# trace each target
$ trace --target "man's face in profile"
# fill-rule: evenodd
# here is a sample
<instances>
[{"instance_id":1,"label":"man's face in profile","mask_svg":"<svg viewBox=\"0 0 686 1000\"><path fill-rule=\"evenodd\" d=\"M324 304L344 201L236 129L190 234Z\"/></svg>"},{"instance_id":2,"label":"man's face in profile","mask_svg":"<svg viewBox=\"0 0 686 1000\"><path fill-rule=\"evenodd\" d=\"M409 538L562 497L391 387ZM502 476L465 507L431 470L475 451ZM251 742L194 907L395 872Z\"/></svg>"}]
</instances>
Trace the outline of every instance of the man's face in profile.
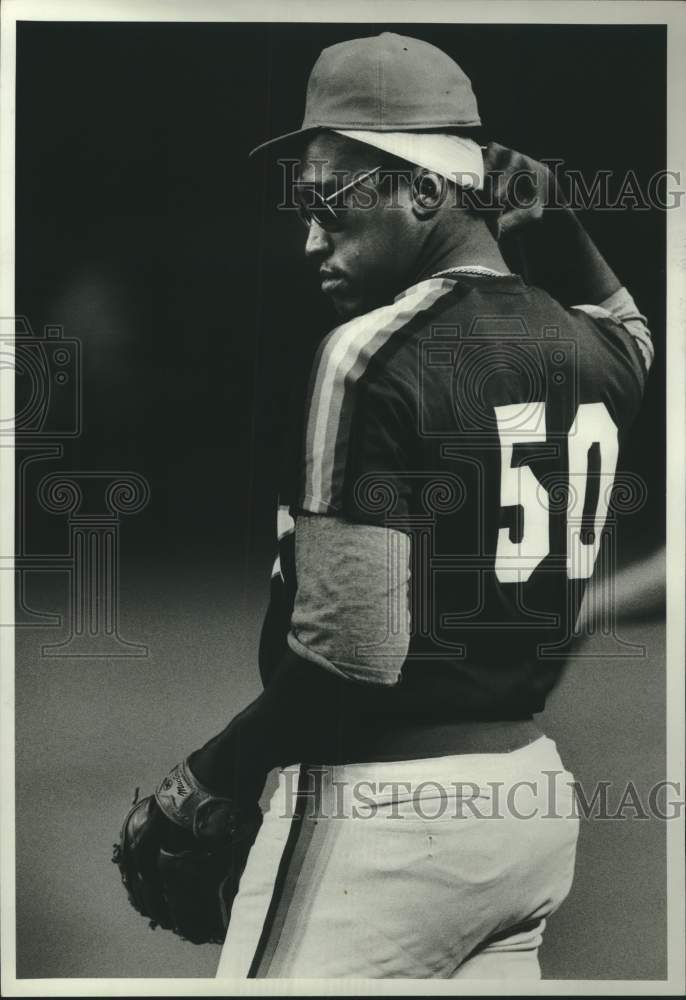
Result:
<instances>
[{"instance_id":1,"label":"man's face in profile","mask_svg":"<svg viewBox=\"0 0 686 1000\"><path fill-rule=\"evenodd\" d=\"M319 212L308 228L304 250L311 265L317 268L323 291L330 298L339 317L346 320L388 303L414 280L420 248L420 232L412 212L409 181L383 170L372 175L331 202L336 211L336 219ZM300 193L299 200L306 205L313 205L309 191L326 198L358 177L383 163L383 154L377 149L330 132L320 132L304 148L296 178Z\"/></svg>"}]
</instances>

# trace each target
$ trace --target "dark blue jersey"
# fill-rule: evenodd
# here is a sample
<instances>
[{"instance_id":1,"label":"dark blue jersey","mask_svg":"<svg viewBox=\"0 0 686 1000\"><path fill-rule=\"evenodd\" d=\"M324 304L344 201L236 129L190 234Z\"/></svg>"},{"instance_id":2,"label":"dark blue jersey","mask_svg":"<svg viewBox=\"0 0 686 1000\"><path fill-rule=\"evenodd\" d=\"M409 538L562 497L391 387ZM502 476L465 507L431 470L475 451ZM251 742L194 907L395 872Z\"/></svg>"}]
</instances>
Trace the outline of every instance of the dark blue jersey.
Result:
<instances>
[{"instance_id":1,"label":"dark blue jersey","mask_svg":"<svg viewBox=\"0 0 686 1000\"><path fill-rule=\"evenodd\" d=\"M639 409L652 350L648 338L600 309L566 308L517 277L453 272L418 283L389 305L338 327L323 340L315 358L297 440L292 480L283 485L279 559L272 582L272 600L262 636L261 667L264 679L283 650L296 588L291 514L309 513L402 530L412 538L410 590L411 641L399 688L384 692L384 711L450 720L521 718L540 711L565 662L580 605L606 533L620 446Z\"/></svg>"}]
</instances>

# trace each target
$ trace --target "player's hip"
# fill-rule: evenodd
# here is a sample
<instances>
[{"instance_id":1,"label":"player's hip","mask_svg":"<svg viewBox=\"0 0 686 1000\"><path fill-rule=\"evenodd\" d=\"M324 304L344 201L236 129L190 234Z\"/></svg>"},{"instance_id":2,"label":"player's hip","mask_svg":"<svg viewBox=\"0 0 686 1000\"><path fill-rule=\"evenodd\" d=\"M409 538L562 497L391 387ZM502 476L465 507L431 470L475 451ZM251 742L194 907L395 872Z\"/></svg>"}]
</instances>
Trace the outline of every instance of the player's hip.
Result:
<instances>
[{"instance_id":1,"label":"player's hip","mask_svg":"<svg viewBox=\"0 0 686 1000\"><path fill-rule=\"evenodd\" d=\"M465 753L400 760L337 764L298 764L281 769L278 788L270 803L270 814L286 820L297 815L324 820L365 820L401 818L435 819L450 818L517 819L575 818L574 777L564 766L554 742L547 737L541 736L529 744L507 753Z\"/></svg>"},{"instance_id":2,"label":"player's hip","mask_svg":"<svg viewBox=\"0 0 686 1000\"><path fill-rule=\"evenodd\" d=\"M242 881L220 967L221 975L280 976L396 976L447 977L474 951L496 934L525 920L541 920L564 900L572 881L578 823L573 806L572 776L563 766L553 742L545 737L509 754L454 755L436 758L316 767L300 765L284 769Z\"/></svg>"}]
</instances>

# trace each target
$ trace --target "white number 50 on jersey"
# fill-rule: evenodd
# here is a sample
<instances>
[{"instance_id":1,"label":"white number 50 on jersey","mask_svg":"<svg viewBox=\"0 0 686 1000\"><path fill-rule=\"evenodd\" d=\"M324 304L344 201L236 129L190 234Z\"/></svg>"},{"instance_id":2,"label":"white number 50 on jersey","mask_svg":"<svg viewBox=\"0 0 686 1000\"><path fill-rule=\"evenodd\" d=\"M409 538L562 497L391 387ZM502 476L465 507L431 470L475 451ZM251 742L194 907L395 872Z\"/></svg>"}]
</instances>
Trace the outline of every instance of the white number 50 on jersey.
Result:
<instances>
[{"instance_id":1,"label":"white number 50 on jersey","mask_svg":"<svg viewBox=\"0 0 686 1000\"><path fill-rule=\"evenodd\" d=\"M618 447L617 428L603 403L580 404L568 434L569 492L567 511L567 574L570 579L589 578L593 571L608 510L608 503L617 463ZM508 526L499 530L495 564L496 578L503 583L525 582L549 552L549 495L527 464L512 466L513 446L520 443L544 442L546 438L545 405L542 401L525 404L514 404L494 407L501 445L501 507L521 507L522 532L519 541L512 542ZM600 457L599 492L594 518L592 542L584 542L581 536L582 520L587 492L589 451L594 444L598 445Z\"/></svg>"}]
</instances>

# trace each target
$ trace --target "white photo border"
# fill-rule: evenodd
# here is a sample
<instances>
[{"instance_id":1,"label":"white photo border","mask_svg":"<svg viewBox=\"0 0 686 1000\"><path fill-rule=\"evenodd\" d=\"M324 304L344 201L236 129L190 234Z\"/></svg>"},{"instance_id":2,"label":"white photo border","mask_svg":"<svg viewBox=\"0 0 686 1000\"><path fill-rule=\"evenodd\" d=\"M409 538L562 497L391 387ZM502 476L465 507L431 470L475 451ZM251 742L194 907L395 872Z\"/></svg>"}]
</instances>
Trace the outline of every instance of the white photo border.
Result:
<instances>
[{"instance_id":1,"label":"white photo border","mask_svg":"<svg viewBox=\"0 0 686 1000\"><path fill-rule=\"evenodd\" d=\"M230 0L60 0L3 0L0 16L0 318L14 317L14 136L17 21L241 22L433 22L509 24L658 24L667 25L668 123L668 165L686 164L686 8L681 3L601 0L531 0L517 4L504 0L388 0L348 0L344 5L327 0ZM12 627L0 627L2 791L0 802L2 995L9 996L174 996L513 995L568 996L591 995L682 995L685 988L685 901L684 816L667 824L668 906L668 976L666 980L545 980L538 983L469 982L461 985L433 980L318 980L118 979L17 979L15 958L14 639ZM667 498L667 760L665 779L684 785L684 649L685 645L686 461L686 205L668 213L667 226ZM12 555L14 548L14 456L12 447L2 446L0 456L0 622L13 621L14 610ZM14 409L13 382L6 373L0 373L0 420L12 420Z\"/></svg>"}]
</instances>

